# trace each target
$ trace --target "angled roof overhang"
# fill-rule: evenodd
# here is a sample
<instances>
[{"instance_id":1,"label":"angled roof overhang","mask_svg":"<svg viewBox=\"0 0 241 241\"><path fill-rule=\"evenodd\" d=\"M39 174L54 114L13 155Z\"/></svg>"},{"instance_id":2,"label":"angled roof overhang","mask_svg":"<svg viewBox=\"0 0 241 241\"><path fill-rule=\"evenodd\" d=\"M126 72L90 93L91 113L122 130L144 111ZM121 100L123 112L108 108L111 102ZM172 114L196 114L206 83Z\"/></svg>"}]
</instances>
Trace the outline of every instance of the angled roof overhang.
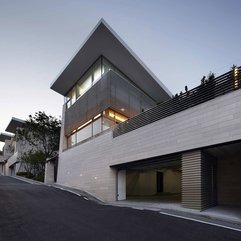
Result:
<instances>
[{"instance_id":1,"label":"angled roof overhang","mask_svg":"<svg viewBox=\"0 0 241 241\"><path fill-rule=\"evenodd\" d=\"M16 129L19 127L22 127L24 125L25 121L14 117L13 116L10 122L5 130L6 131L12 133L16 134L14 133L16 133Z\"/></svg>"},{"instance_id":2,"label":"angled roof overhang","mask_svg":"<svg viewBox=\"0 0 241 241\"><path fill-rule=\"evenodd\" d=\"M6 133L0 133L0 142L5 142L5 140L9 140L14 136Z\"/></svg>"},{"instance_id":3,"label":"angled roof overhang","mask_svg":"<svg viewBox=\"0 0 241 241\"><path fill-rule=\"evenodd\" d=\"M51 89L65 96L78 80L97 59L102 55L105 57L128 77L141 89L153 99L157 102L165 101L171 97L171 93L160 81L142 62L134 53L114 31L102 18L90 34L89 36L80 49L67 66L55 81L51 85Z\"/></svg>"}]
</instances>

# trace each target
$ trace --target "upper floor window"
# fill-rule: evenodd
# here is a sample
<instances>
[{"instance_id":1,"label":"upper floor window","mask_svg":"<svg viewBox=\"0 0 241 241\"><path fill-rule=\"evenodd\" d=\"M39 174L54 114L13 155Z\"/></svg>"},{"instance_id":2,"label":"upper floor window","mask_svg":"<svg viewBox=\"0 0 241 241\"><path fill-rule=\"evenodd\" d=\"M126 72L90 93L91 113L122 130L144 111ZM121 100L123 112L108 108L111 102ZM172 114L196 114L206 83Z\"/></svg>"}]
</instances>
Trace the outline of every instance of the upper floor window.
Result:
<instances>
[{"instance_id":1,"label":"upper floor window","mask_svg":"<svg viewBox=\"0 0 241 241\"><path fill-rule=\"evenodd\" d=\"M84 140L96 135L109 128L117 124L125 121L129 119L125 116L111 109L106 109L106 110L96 116L80 126L75 130L73 130L72 134L69 136L67 138L68 147L74 146L76 144Z\"/></svg>"},{"instance_id":2,"label":"upper floor window","mask_svg":"<svg viewBox=\"0 0 241 241\"><path fill-rule=\"evenodd\" d=\"M67 108L68 108L79 98L85 93L105 74L110 70L112 70L116 72L120 75L125 78L124 74L115 67L105 58L101 56L89 69L79 80L75 86L71 89L65 98L65 100Z\"/></svg>"}]
</instances>

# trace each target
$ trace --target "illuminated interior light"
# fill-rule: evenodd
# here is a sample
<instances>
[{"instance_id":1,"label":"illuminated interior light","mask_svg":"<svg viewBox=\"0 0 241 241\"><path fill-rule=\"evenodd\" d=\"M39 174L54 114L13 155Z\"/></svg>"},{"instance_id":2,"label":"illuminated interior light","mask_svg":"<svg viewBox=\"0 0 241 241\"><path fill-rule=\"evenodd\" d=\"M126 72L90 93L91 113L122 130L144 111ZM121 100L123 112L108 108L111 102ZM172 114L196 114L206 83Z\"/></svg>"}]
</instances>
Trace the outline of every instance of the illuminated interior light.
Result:
<instances>
[{"instance_id":1,"label":"illuminated interior light","mask_svg":"<svg viewBox=\"0 0 241 241\"><path fill-rule=\"evenodd\" d=\"M94 120L100 117L101 115L102 114L98 114L98 115L94 117Z\"/></svg>"},{"instance_id":2,"label":"illuminated interior light","mask_svg":"<svg viewBox=\"0 0 241 241\"><path fill-rule=\"evenodd\" d=\"M121 108L121 111L124 112L125 110L125 108Z\"/></svg>"},{"instance_id":3,"label":"illuminated interior light","mask_svg":"<svg viewBox=\"0 0 241 241\"><path fill-rule=\"evenodd\" d=\"M92 120L89 120L89 121L78 127L77 130L79 130L85 126L92 122ZM76 130L75 129L75 131L76 131Z\"/></svg>"},{"instance_id":4,"label":"illuminated interior light","mask_svg":"<svg viewBox=\"0 0 241 241\"><path fill-rule=\"evenodd\" d=\"M109 110L109 116L113 118L115 117L115 112L111 110Z\"/></svg>"},{"instance_id":5,"label":"illuminated interior light","mask_svg":"<svg viewBox=\"0 0 241 241\"><path fill-rule=\"evenodd\" d=\"M239 87L238 78L238 73L239 75L238 70L238 68L235 68L234 71L234 88L238 88Z\"/></svg>"},{"instance_id":6,"label":"illuminated interior light","mask_svg":"<svg viewBox=\"0 0 241 241\"><path fill-rule=\"evenodd\" d=\"M121 122L123 122L127 120L127 118L118 116L114 117L117 118L115 119Z\"/></svg>"},{"instance_id":7,"label":"illuminated interior light","mask_svg":"<svg viewBox=\"0 0 241 241\"><path fill-rule=\"evenodd\" d=\"M113 118L115 117L115 114L113 113L109 113L109 116Z\"/></svg>"}]
</instances>

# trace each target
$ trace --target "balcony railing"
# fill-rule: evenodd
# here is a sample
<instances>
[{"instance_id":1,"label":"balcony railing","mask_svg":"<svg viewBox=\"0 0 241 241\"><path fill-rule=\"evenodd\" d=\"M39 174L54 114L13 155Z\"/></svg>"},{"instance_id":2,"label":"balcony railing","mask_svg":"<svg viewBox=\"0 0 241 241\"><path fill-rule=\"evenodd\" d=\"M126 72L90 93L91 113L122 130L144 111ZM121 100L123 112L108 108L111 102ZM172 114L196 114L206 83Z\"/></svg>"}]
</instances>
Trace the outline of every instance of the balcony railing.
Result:
<instances>
[{"instance_id":1,"label":"balcony railing","mask_svg":"<svg viewBox=\"0 0 241 241\"><path fill-rule=\"evenodd\" d=\"M119 124L114 128L113 133L114 138L139 128L177 113L215 98L219 96L223 95L241 88L241 67L237 67L232 70L212 80L202 84L193 89L186 92L156 106L146 111L139 114L124 122Z\"/></svg>"}]
</instances>

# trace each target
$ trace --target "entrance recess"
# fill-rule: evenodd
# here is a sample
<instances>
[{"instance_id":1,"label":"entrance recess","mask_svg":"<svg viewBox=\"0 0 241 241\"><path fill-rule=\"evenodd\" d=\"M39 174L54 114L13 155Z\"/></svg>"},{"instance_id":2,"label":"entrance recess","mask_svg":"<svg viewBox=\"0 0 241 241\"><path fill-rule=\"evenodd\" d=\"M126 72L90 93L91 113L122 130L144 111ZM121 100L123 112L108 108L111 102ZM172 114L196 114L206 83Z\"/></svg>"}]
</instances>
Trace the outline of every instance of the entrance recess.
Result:
<instances>
[{"instance_id":1,"label":"entrance recess","mask_svg":"<svg viewBox=\"0 0 241 241\"><path fill-rule=\"evenodd\" d=\"M163 173L161 172L157 172L157 193L159 193L163 192Z\"/></svg>"},{"instance_id":2,"label":"entrance recess","mask_svg":"<svg viewBox=\"0 0 241 241\"><path fill-rule=\"evenodd\" d=\"M111 166L111 168L116 168L117 178L116 177L117 185L117 200L123 200L127 199L132 200L142 200L151 201L181 203L181 154L172 155L163 156L159 157L155 157L127 163L123 163Z\"/></svg>"}]
</instances>

